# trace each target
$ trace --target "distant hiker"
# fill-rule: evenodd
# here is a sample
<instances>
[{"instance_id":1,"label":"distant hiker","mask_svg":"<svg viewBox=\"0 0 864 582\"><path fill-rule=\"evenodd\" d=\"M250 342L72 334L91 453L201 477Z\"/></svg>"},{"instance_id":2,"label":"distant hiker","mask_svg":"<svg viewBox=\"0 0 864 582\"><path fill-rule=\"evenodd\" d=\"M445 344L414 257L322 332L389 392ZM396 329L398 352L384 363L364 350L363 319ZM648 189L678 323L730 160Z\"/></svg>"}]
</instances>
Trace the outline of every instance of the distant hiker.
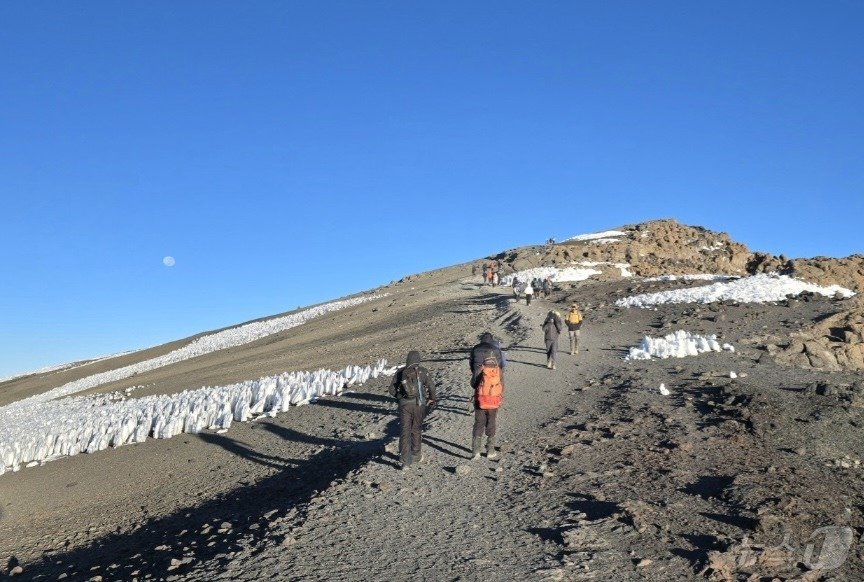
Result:
<instances>
[{"instance_id":1,"label":"distant hiker","mask_svg":"<svg viewBox=\"0 0 864 582\"><path fill-rule=\"evenodd\" d=\"M472 459L480 459L483 434L487 436L486 450L487 458L494 461L498 455L495 448L497 427L496 423L498 410L503 400L504 383L503 370L506 365L506 360L499 343L490 332L485 332L480 337L480 342L472 348L469 361L471 372L471 386L474 390L471 405L474 411L474 422L472 434Z\"/></svg>"},{"instance_id":2,"label":"distant hiker","mask_svg":"<svg viewBox=\"0 0 864 582\"><path fill-rule=\"evenodd\" d=\"M498 286L500 281L500 279L498 271L497 270L493 272L493 283L492 281L493 286Z\"/></svg>"},{"instance_id":3,"label":"distant hiker","mask_svg":"<svg viewBox=\"0 0 864 582\"><path fill-rule=\"evenodd\" d=\"M483 281L484 285L487 282L488 278L489 268L488 264L484 262L482 265L482 273Z\"/></svg>"},{"instance_id":4,"label":"distant hiker","mask_svg":"<svg viewBox=\"0 0 864 582\"><path fill-rule=\"evenodd\" d=\"M542 283L543 294L544 298L550 296L552 289L552 282L550 277L546 277Z\"/></svg>"},{"instance_id":5,"label":"distant hiker","mask_svg":"<svg viewBox=\"0 0 864 582\"><path fill-rule=\"evenodd\" d=\"M563 324L560 315L555 310L549 312L542 326L544 333L544 338L547 356L547 368L556 369L556 355L558 348L558 342L559 336L563 328Z\"/></svg>"},{"instance_id":6,"label":"distant hiker","mask_svg":"<svg viewBox=\"0 0 864 582\"><path fill-rule=\"evenodd\" d=\"M477 267L476 263L474 264L472 264L472 272L471 270L472 276L476 276L477 272Z\"/></svg>"},{"instance_id":7,"label":"distant hiker","mask_svg":"<svg viewBox=\"0 0 864 582\"><path fill-rule=\"evenodd\" d=\"M514 276L512 282L512 287L514 295L517 299L520 292L520 282L518 278Z\"/></svg>"},{"instance_id":8,"label":"distant hiker","mask_svg":"<svg viewBox=\"0 0 864 582\"><path fill-rule=\"evenodd\" d=\"M398 399L398 407L401 430L399 445L401 467L404 471L414 462L421 462L423 458L421 447L421 430L423 421L428 408L434 406L437 400L436 391L429 371L420 365L421 359L420 353L416 351L410 351L407 355L406 366L397 372L389 390L390 394Z\"/></svg>"},{"instance_id":9,"label":"distant hiker","mask_svg":"<svg viewBox=\"0 0 864 582\"><path fill-rule=\"evenodd\" d=\"M573 303L571 306L565 319L568 329L570 341L570 353L575 356L578 352L578 345L583 318L578 303Z\"/></svg>"},{"instance_id":10,"label":"distant hiker","mask_svg":"<svg viewBox=\"0 0 864 582\"><path fill-rule=\"evenodd\" d=\"M526 300L526 305L530 305L534 293L534 289L529 281L522 292L525 294Z\"/></svg>"}]
</instances>

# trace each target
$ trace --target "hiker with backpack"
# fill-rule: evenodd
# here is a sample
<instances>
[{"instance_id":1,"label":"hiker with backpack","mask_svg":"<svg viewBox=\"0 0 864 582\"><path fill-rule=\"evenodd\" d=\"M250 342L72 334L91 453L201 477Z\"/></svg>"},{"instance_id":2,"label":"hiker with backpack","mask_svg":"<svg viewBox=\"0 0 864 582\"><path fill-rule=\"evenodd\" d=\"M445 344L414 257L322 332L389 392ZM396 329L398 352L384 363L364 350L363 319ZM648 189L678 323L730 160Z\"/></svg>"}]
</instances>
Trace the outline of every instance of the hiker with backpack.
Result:
<instances>
[{"instance_id":1,"label":"hiker with backpack","mask_svg":"<svg viewBox=\"0 0 864 582\"><path fill-rule=\"evenodd\" d=\"M548 298L551 294L552 290L552 282L550 277L546 277L542 283L543 294L544 298Z\"/></svg>"},{"instance_id":2,"label":"hiker with backpack","mask_svg":"<svg viewBox=\"0 0 864 582\"><path fill-rule=\"evenodd\" d=\"M526 305L530 305L534 293L534 289L532 286L531 282L527 282L523 292L526 298Z\"/></svg>"},{"instance_id":3,"label":"hiker with backpack","mask_svg":"<svg viewBox=\"0 0 864 582\"><path fill-rule=\"evenodd\" d=\"M421 447L421 431L424 418L428 409L435 406L437 399L435 387L429 371L424 367L420 366L421 356L418 351L411 351L407 354L406 366L397 372L388 392L398 400L398 410L401 431L399 445L401 469L406 471L413 462L421 462L423 458Z\"/></svg>"},{"instance_id":4,"label":"hiker with backpack","mask_svg":"<svg viewBox=\"0 0 864 582\"><path fill-rule=\"evenodd\" d=\"M568 332L570 340L570 352L574 357L578 352L578 345L583 318L578 304L574 302L571 306L569 311L565 319L568 328Z\"/></svg>"},{"instance_id":5,"label":"hiker with backpack","mask_svg":"<svg viewBox=\"0 0 864 582\"><path fill-rule=\"evenodd\" d=\"M558 343L559 335L564 327L559 313L553 310L548 312L547 316L544 322L541 326L544 332L544 339L547 357L547 368L556 369L556 354L558 350Z\"/></svg>"},{"instance_id":6,"label":"hiker with backpack","mask_svg":"<svg viewBox=\"0 0 864 582\"><path fill-rule=\"evenodd\" d=\"M502 403L504 389L503 370L506 365L506 360L498 342L491 333L485 332L480 337L480 342L472 348L469 361L472 375L471 386L474 391L470 406L474 411L474 422L472 434L472 460L480 459L483 434L487 436L486 453L488 459L493 460L499 456L496 450L497 412Z\"/></svg>"}]
</instances>

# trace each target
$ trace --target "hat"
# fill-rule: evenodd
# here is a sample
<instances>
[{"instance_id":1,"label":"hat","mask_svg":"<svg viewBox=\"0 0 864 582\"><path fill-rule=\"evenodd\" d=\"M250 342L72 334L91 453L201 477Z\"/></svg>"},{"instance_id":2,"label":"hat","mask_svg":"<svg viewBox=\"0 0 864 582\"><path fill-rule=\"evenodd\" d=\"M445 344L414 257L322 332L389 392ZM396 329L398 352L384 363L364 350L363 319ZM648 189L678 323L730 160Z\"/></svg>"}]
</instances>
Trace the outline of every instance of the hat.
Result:
<instances>
[{"instance_id":1,"label":"hat","mask_svg":"<svg viewBox=\"0 0 864 582\"><path fill-rule=\"evenodd\" d=\"M571 308L578 308L578 303L575 302L571 304Z\"/></svg>"}]
</instances>

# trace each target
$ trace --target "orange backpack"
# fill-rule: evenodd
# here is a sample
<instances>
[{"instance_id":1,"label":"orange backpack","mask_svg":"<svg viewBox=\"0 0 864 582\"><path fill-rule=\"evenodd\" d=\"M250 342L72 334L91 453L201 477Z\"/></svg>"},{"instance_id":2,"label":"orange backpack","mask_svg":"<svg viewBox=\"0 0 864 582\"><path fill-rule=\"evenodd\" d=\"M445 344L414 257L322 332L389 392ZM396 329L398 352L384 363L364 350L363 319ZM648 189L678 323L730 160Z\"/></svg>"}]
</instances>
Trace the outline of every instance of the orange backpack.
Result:
<instances>
[{"instance_id":1,"label":"orange backpack","mask_svg":"<svg viewBox=\"0 0 864 582\"><path fill-rule=\"evenodd\" d=\"M501 376L501 372L496 360L493 364L488 360L484 362L482 371L476 391L477 404L480 409L486 410L497 409L502 405L504 385Z\"/></svg>"}]
</instances>

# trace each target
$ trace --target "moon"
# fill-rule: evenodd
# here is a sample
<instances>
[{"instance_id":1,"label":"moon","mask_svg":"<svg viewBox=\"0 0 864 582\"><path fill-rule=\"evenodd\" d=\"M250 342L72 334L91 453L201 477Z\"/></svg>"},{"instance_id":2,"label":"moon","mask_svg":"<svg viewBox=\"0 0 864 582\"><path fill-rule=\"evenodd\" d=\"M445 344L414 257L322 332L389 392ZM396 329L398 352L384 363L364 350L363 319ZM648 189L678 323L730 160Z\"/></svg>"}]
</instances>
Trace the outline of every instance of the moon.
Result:
<instances>
[{"instance_id":1,"label":"moon","mask_svg":"<svg viewBox=\"0 0 864 582\"><path fill-rule=\"evenodd\" d=\"M175 261L174 257L170 256L165 256L162 260L163 264L167 267L172 267L175 265Z\"/></svg>"}]
</instances>

